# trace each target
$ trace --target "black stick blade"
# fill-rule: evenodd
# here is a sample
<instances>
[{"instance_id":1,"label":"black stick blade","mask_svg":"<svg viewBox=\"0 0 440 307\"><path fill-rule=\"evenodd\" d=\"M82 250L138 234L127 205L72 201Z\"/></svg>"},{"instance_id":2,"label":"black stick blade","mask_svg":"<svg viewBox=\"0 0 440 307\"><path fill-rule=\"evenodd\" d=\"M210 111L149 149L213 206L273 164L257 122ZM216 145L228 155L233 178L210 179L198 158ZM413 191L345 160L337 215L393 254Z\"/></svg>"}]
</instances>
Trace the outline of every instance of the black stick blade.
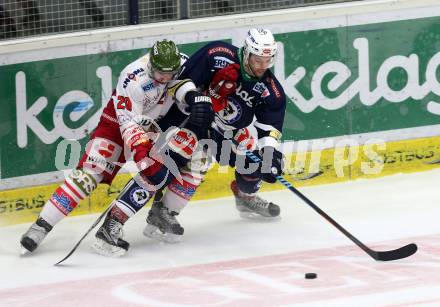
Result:
<instances>
[{"instance_id":1,"label":"black stick blade","mask_svg":"<svg viewBox=\"0 0 440 307\"><path fill-rule=\"evenodd\" d=\"M373 251L373 255L371 255L375 260L382 261L390 261L402 259L410 256L416 253L417 249L418 249L416 244L412 243L397 249L388 251L381 251L379 252Z\"/></svg>"},{"instance_id":2,"label":"black stick blade","mask_svg":"<svg viewBox=\"0 0 440 307\"><path fill-rule=\"evenodd\" d=\"M312 173L307 175L303 177L299 177L293 178L295 181L303 181L307 180L312 179L319 176L323 174L323 173L324 172L320 171L316 173Z\"/></svg>"}]
</instances>

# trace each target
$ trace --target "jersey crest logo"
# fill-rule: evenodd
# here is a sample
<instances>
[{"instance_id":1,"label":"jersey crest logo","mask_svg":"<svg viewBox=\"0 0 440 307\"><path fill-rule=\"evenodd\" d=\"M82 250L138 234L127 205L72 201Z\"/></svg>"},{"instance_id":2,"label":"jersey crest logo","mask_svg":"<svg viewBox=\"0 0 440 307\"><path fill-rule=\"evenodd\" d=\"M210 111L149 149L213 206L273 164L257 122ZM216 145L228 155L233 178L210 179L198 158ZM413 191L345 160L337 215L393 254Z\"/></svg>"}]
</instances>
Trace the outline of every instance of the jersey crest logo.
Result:
<instances>
[{"instance_id":1,"label":"jersey crest logo","mask_svg":"<svg viewBox=\"0 0 440 307\"><path fill-rule=\"evenodd\" d=\"M221 121L227 124L231 124L236 122L241 118L242 112L242 108L238 102L233 98L229 97L228 100L228 104L225 109L217 113Z\"/></svg>"}]
</instances>

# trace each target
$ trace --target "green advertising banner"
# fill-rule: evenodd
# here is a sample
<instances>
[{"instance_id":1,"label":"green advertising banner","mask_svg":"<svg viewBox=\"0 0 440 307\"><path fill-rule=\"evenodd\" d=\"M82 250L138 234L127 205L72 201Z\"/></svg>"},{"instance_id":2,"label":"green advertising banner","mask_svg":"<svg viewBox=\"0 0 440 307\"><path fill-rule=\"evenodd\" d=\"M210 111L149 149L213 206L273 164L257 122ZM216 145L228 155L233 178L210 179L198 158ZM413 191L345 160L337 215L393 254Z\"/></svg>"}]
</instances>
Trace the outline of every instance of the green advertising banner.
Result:
<instances>
[{"instance_id":1,"label":"green advertising banner","mask_svg":"<svg viewBox=\"0 0 440 307\"><path fill-rule=\"evenodd\" d=\"M284 134L287 139L309 139L383 131L440 124L440 17L428 18L339 28L280 34L276 38L284 44L284 69L287 75L284 80L285 90L291 100L287 114Z\"/></svg>"},{"instance_id":2,"label":"green advertising banner","mask_svg":"<svg viewBox=\"0 0 440 307\"><path fill-rule=\"evenodd\" d=\"M63 165L55 165L55 159L58 143L64 139L80 141L82 152L88 140L88 136L97 125L102 109L107 103L121 70L128 64L146 53L147 49L124 51L102 54L89 55L10 65L1 67L0 84L1 102L4 110L0 113L0 120L3 128L0 132L1 142L0 164L1 168L1 179L36 174L64 169ZM194 43L179 46L182 53L191 54L206 43ZM68 165L70 161L64 161L64 165Z\"/></svg>"},{"instance_id":3,"label":"green advertising banner","mask_svg":"<svg viewBox=\"0 0 440 307\"><path fill-rule=\"evenodd\" d=\"M435 125L440 124L440 17L409 20L275 34L280 44L280 52L274 70L284 87L289 100L284 129L284 140L306 140ZM55 158L57 146L63 139L79 140L83 149L91 131L96 126L102 106L106 104L119 73L127 64L145 53L145 49L129 50L0 66L0 87L2 110L0 117L1 150L0 155L1 179L56 171ZM207 42L180 45L181 50L189 55Z\"/></svg>"}]
</instances>

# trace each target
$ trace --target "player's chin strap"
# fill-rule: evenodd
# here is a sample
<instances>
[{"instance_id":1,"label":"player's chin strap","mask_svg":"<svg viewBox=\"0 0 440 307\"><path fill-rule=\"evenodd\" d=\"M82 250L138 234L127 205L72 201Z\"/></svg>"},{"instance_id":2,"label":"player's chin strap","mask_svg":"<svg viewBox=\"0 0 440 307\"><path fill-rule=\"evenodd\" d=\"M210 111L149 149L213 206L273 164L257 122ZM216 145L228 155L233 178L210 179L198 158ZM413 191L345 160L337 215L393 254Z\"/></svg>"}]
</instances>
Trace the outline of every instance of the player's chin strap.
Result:
<instances>
[{"instance_id":1,"label":"player's chin strap","mask_svg":"<svg viewBox=\"0 0 440 307\"><path fill-rule=\"evenodd\" d=\"M389 261L396 260L408 257L414 254L417 250L417 245L413 243L404 246L394 250L384 251L375 251L371 249L355 237L320 208L313 202L298 190L280 174L272 174L272 176L284 186L296 195L320 215L335 227L360 248L375 260L380 261ZM245 151L247 157L248 157L253 161L260 164L262 161L261 157L244 148L239 148ZM221 134L223 133L214 124L212 127ZM231 140L235 145L240 146L233 138Z\"/></svg>"}]
</instances>

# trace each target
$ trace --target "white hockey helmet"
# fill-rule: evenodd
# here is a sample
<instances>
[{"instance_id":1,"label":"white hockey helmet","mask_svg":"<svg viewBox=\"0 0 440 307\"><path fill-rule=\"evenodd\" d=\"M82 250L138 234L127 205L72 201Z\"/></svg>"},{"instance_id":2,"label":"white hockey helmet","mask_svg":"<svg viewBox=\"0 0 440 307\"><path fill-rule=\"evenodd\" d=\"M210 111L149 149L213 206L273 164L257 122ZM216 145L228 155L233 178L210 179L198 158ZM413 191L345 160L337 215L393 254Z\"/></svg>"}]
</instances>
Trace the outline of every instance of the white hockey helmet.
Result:
<instances>
[{"instance_id":1,"label":"white hockey helmet","mask_svg":"<svg viewBox=\"0 0 440 307\"><path fill-rule=\"evenodd\" d=\"M272 58L270 67L273 66L274 58L277 52L277 44L271 31L267 29L259 29L253 28L248 31L247 36L244 43L244 61L247 65L250 54L261 56L271 56Z\"/></svg>"}]
</instances>

